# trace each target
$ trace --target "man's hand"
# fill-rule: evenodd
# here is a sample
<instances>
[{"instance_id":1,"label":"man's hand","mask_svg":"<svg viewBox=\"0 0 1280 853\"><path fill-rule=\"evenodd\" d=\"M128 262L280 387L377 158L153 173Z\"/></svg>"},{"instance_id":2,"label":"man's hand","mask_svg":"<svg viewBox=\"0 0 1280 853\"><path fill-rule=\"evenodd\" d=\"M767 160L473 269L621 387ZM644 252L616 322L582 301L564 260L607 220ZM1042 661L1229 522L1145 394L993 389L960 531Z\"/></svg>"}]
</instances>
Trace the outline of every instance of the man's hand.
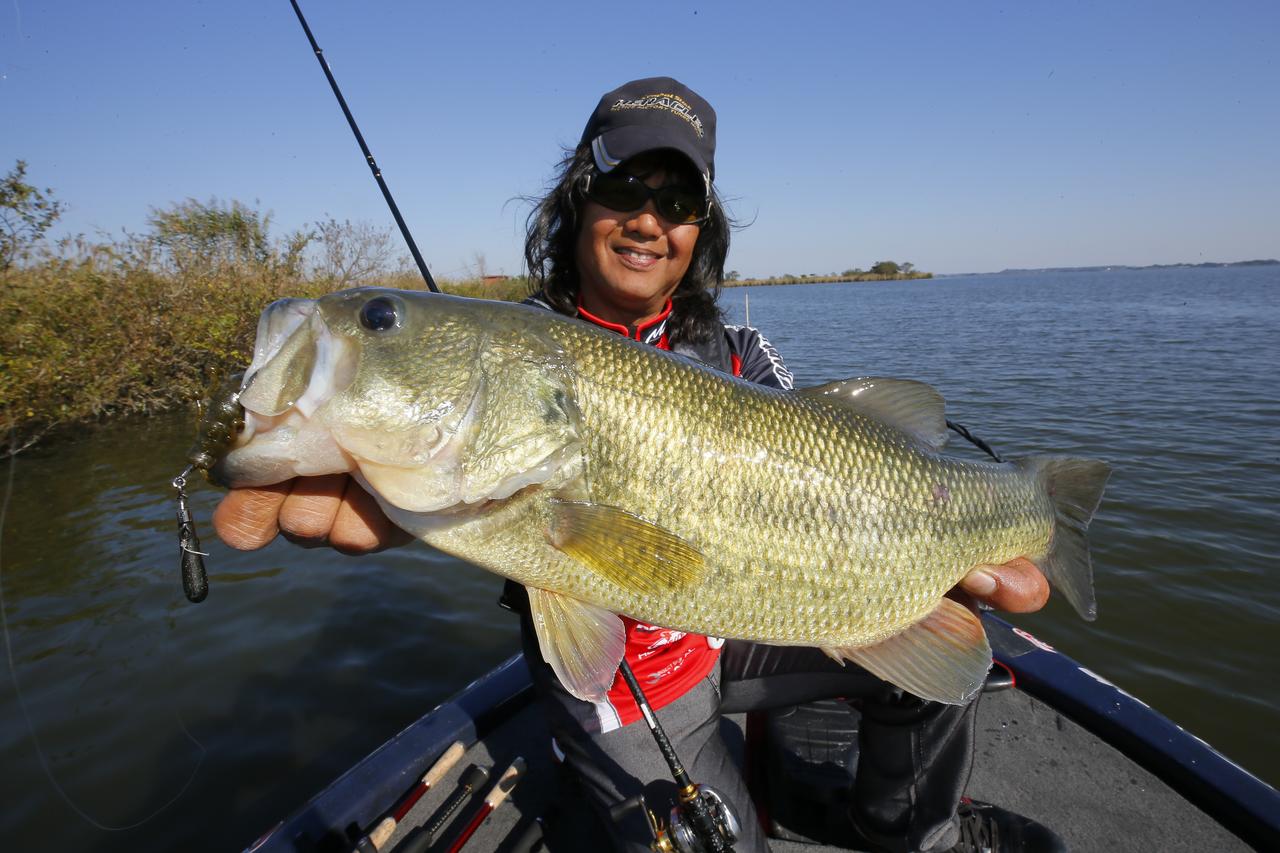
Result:
<instances>
[{"instance_id":1,"label":"man's hand","mask_svg":"<svg viewBox=\"0 0 1280 853\"><path fill-rule=\"evenodd\" d=\"M1033 612L1042 608L1048 599L1050 590L1047 580L1038 568L1026 558L1018 558L1005 564L997 566L982 566L966 575L958 585L958 589L967 593L977 600L998 610L1017 613Z\"/></svg>"},{"instance_id":2,"label":"man's hand","mask_svg":"<svg viewBox=\"0 0 1280 853\"><path fill-rule=\"evenodd\" d=\"M407 543L413 538L390 523L374 499L346 474L295 479L269 487L232 489L215 510L212 523L218 535L228 546L241 550L252 550L264 547L280 532L293 542L308 547L328 545L345 554L364 554Z\"/></svg>"}]
</instances>

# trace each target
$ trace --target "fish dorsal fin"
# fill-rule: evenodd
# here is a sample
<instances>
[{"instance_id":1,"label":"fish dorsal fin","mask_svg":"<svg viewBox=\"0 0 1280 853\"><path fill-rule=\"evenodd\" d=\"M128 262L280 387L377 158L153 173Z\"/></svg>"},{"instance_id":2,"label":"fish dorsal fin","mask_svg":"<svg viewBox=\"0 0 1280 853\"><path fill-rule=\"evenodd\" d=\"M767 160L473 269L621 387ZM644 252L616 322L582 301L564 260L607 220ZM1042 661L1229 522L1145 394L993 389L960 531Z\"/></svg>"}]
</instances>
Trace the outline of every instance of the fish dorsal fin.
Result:
<instances>
[{"instance_id":1,"label":"fish dorsal fin","mask_svg":"<svg viewBox=\"0 0 1280 853\"><path fill-rule=\"evenodd\" d=\"M945 445L947 438L944 400L938 391L928 384L912 380L877 377L858 377L798 390L799 394L844 405L862 414L868 415L909 434L931 449L938 450Z\"/></svg>"},{"instance_id":2,"label":"fish dorsal fin","mask_svg":"<svg viewBox=\"0 0 1280 853\"><path fill-rule=\"evenodd\" d=\"M528 594L532 619L542 655L569 693L585 701L597 701L603 698L612 685L625 649L625 629L620 617L606 609L546 590L528 587Z\"/></svg>"},{"instance_id":3,"label":"fish dorsal fin","mask_svg":"<svg viewBox=\"0 0 1280 853\"><path fill-rule=\"evenodd\" d=\"M966 607L945 597L933 612L901 633L873 645L863 647L823 648L824 652L838 661L851 660L883 679L921 698L951 704L965 704L982 686L992 661L991 651L980 619Z\"/></svg>"},{"instance_id":4,"label":"fish dorsal fin","mask_svg":"<svg viewBox=\"0 0 1280 853\"><path fill-rule=\"evenodd\" d=\"M660 595L678 591L694 583L704 575L706 566L703 556L696 548L675 534L622 509L588 502L555 501L549 538L553 546L619 587L643 595Z\"/></svg>"}]
</instances>

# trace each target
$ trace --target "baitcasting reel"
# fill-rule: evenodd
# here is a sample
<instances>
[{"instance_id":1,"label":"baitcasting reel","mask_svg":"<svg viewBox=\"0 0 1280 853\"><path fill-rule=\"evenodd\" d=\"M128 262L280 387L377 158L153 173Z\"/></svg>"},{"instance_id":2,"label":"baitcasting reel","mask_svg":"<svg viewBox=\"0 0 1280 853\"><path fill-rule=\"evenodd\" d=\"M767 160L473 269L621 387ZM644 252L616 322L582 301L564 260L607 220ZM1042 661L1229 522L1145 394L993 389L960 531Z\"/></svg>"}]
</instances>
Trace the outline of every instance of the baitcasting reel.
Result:
<instances>
[{"instance_id":1,"label":"baitcasting reel","mask_svg":"<svg viewBox=\"0 0 1280 853\"><path fill-rule=\"evenodd\" d=\"M694 793L704 804L722 844L708 847L698 835L682 803L672 806L667 834L672 849L678 853L711 853L716 850L730 850L741 831L740 823L732 808L715 789L704 785Z\"/></svg>"},{"instance_id":2,"label":"baitcasting reel","mask_svg":"<svg viewBox=\"0 0 1280 853\"><path fill-rule=\"evenodd\" d=\"M645 816L653 838L649 849L655 853L718 853L730 851L740 832L740 823L731 806L715 789L704 786L694 788L692 794L705 814L709 816L714 838L705 839L700 836L688 812L691 802L685 800L685 791L681 792L680 799L671 809L669 823L665 825L646 804L643 795L638 795L621 802L610 811L616 821L627 811L637 807Z\"/></svg>"}]
</instances>

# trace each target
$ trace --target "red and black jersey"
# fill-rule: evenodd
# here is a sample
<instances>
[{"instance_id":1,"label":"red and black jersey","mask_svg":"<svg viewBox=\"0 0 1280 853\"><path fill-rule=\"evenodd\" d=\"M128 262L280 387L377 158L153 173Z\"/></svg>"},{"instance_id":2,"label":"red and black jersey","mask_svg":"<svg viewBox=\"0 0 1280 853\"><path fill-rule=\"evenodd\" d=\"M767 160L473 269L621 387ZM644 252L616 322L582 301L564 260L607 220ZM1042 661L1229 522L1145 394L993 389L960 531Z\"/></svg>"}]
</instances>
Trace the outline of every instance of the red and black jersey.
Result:
<instances>
[{"instance_id":1,"label":"red and black jersey","mask_svg":"<svg viewBox=\"0 0 1280 853\"><path fill-rule=\"evenodd\" d=\"M594 324L616 332L637 341L680 354L751 382L785 390L793 388L793 377L775 348L759 331L752 327L725 324L723 335L710 341L694 344L679 343L672 345L669 339L667 328L673 304L668 300L664 310L652 319L634 329L596 317L579 306L577 316ZM540 293L526 299L523 304L554 310Z\"/></svg>"},{"instance_id":2,"label":"red and black jersey","mask_svg":"<svg viewBox=\"0 0 1280 853\"><path fill-rule=\"evenodd\" d=\"M623 615L626 637L625 658L637 677L652 708L658 709L677 699L708 675L716 664L723 640L646 624ZM665 309L656 317L635 329L605 321L580 308L577 317L632 339L680 354L751 382L785 390L793 387L793 378L774 347L755 328L726 324L721 337L694 345L671 344L666 330L672 307L669 299ZM640 719L639 710L620 674L604 699L594 704L599 731L609 731ZM527 599L521 586L508 580L503 596L503 604L527 613ZM525 304L553 310L539 294L525 300Z\"/></svg>"}]
</instances>

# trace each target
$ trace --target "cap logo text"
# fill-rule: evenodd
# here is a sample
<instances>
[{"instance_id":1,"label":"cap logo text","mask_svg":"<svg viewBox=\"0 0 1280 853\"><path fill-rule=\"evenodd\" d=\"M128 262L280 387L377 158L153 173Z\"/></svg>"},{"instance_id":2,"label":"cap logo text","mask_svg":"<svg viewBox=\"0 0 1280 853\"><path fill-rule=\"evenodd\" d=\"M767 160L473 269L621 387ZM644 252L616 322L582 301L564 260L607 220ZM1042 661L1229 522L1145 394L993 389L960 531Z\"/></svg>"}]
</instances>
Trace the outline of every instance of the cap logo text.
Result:
<instances>
[{"instance_id":1,"label":"cap logo text","mask_svg":"<svg viewBox=\"0 0 1280 853\"><path fill-rule=\"evenodd\" d=\"M610 109L616 111L631 109L656 109L668 111L689 123L699 139L703 137L704 132L702 122L686 101L677 95L669 93L656 93L633 99L619 99Z\"/></svg>"}]
</instances>

